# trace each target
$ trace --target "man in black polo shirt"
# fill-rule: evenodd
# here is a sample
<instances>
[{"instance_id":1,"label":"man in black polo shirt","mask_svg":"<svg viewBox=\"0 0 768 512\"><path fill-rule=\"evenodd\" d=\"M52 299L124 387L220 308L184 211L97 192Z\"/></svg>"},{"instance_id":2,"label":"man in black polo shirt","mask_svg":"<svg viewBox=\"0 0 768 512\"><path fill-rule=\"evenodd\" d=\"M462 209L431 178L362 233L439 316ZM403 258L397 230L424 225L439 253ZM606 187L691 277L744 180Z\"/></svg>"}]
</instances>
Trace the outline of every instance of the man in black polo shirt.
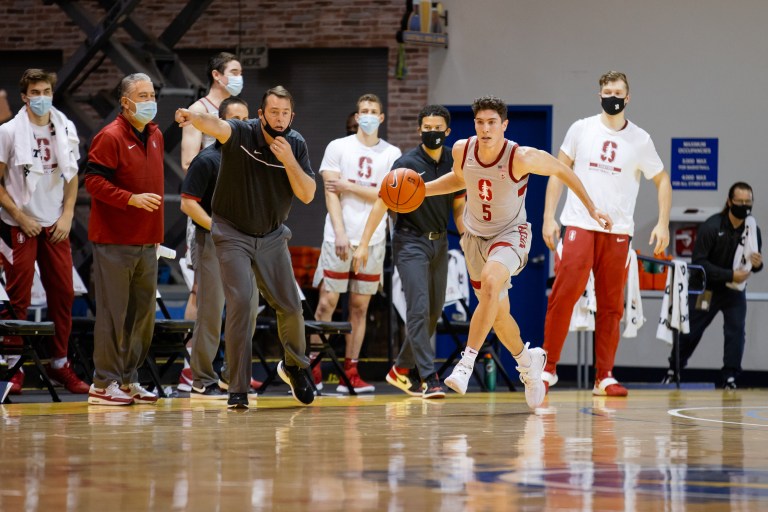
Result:
<instances>
[{"instance_id":1,"label":"man in black polo shirt","mask_svg":"<svg viewBox=\"0 0 768 512\"><path fill-rule=\"evenodd\" d=\"M181 210L191 219L195 227L191 256L195 276L198 311L195 321L194 333L191 340L191 398L206 398L211 399L228 398L223 386L229 380L222 378L221 382L213 367L213 361L219 348L222 311L225 303L223 285L221 281L219 264L211 234L211 204L221 161L221 144L217 141L204 149L191 161L182 186ZM220 119L248 120L249 115L247 102L238 97L232 96L221 101L218 114ZM257 389L261 384L252 380L251 387Z\"/></svg>"},{"instance_id":2,"label":"man in black polo shirt","mask_svg":"<svg viewBox=\"0 0 768 512\"><path fill-rule=\"evenodd\" d=\"M395 264L400 275L406 302L406 326L407 336L395 363L386 377L387 382L413 396L428 398L444 398L445 389L434 369L435 352L429 339L433 335L444 304L448 264L448 246L446 231L449 218L452 213L460 234L464 231L462 218L466 192L427 197L420 207L411 213L398 214L393 237L393 252ZM427 183L453 171L453 160L450 148L444 147L445 138L450 132L450 112L440 105L428 105L419 113L418 120L422 144L401 156L393 165L393 169L404 167L417 171ZM364 266L368 256L368 242L387 210L383 200L378 198L368 219L360 243L353 256L353 270ZM412 374L414 368L418 369L418 377Z\"/></svg>"},{"instance_id":3,"label":"man in black polo shirt","mask_svg":"<svg viewBox=\"0 0 768 512\"><path fill-rule=\"evenodd\" d=\"M176 121L182 126L192 125L204 133L214 136L222 145L222 162L212 202L212 236L219 261L227 309L225 331L226 353L230 374L228 407L248 409L248 393L251 374L251 339L256 323L256 309L260 292L277 314L278 334L285 351L284 360L278 364L278 374L291 388L294 398L307 405L313 401L314 395L305 371L309 364L305 351L305 331L300 298L296 286L287 243L291 236L290 230L283 224L289 213L293 196L307 204L313 199L316 187L305 141L301 135L289 127L294 117L292 96L284 87L277 86L264 93L258 119L245 122L237 120L223 121L212 115L180 109L176 113Z\"/></svg>"},{"instance_id":4,"label":"man in black polo shirt","mask_svg":"<svg viewBox=\"0 0 768 512\"><path fill-rule=\"evenodd\" d=\"M724 348L722 374L722 386L726 389L736 389L736 379L741 371L741 364L745 343L745 325L747 308L746 295L746 282L753 272L761 272L763 265L761 253L761 234L751 214L753 203L753 193L750 184L738 182L731 186L725 207L721 213L713 215L698 227L691 263L703 266L706 276L706 290L702 295L689 295L690 312L690 333L680 335L680 368L684 368L701 339L704 332L719 311L723 312ZM674 381L675 371L675 350L669 356L670 368L663 382L670 383ZM697 287L695 281L690 287Z\"/></svg>"}]
</instances>

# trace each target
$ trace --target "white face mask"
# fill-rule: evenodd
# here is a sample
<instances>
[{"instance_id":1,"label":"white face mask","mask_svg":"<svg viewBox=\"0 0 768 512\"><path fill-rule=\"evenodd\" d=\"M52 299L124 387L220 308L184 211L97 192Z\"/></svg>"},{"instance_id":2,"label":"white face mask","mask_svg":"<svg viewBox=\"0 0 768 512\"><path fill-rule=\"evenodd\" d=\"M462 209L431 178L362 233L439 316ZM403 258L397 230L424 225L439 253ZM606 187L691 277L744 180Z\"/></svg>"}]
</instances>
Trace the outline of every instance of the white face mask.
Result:
<instances>
[{"instance_id":1,"label":"white face mask","mask_svg":"<svg viewBox=\"0 0 768 512\"><path fill-rule=\"evenodd\" d=\"M129 98L125 97L130 101L135 104L136 108L136 112L132 114L136 120L143 124L146 124L153 120L157 113L157 103L153 101L135 102Z\"/></svg>"},{"instance_id":2,"label":"white face mask","mask_svg":"<svg viewBox=\"0 0 768 512\"><path fill-rule=\"evenodd\" d=\"M244 81L242 76L238 75L228 75L227 77L228 83L224 87L231 95L235 96L239 95L242 90ZM221 83L221 81L218 82Z\"/></svg>"},{"instance_id":3,"label":"white face mask","mask_svg":"<svg viewBox=\"0 0 768 512\"><path fill-rule=\"evenodd\" d=\"M371 135L376 132L380 124L379 119L377 115L369 114L362 114L358 116L358 125L366 134Z\"/></svg>"},{"instance_id":4,"label":"white face mask","mask_svg":"<svg viewBox=\"0 0 768 512\"><path fill-rule=\"evenodd\" d=\"M31 110L38 116L43 116L49 112L52 105L52 97L48 96L37 96L33 97L30 97L29 105Z\"/></svg>"}]
</instances>

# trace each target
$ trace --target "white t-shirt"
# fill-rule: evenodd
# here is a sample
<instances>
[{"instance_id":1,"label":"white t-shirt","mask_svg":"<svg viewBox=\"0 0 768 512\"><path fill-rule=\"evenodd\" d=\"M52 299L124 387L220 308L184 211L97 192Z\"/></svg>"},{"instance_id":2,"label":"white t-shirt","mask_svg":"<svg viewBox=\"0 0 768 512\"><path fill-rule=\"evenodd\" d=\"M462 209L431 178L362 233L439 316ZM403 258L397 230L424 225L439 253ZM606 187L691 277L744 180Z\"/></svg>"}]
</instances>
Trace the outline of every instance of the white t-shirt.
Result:
<instances>
[{"instance_id":1,"label":"white t-shirt","mask_svg":"<svg viewBox=\"0 0 768 512\"><path fill-rule=\"evenodd\" d=\"M42 163L43 175L39 180L29 202L23 205L21 198L17 196L23 188L23 181L26 179L24 169L10 164L15 147L14 138L18 132L14 132L11 127L12 123L7 123L4 130L0 130L0 160L8 166L5 179L5 187L11 197L22 212L34 219L44 227L48 227L54 224L63 213L63 197L65 181L58 165L58 157L52 131L52 125L39 126L32 124L32 133L35 140L31 143L33 158L39 159ZM18 226L18 224L4 208L0 213L0 217L6 224Z\"/></svg>"},{"instance_id":2,"label":"white t-shirt","mask_svg":"<svg viewBox=\"0 0 768 512\"><path fill-rule=\"evenodd\" d=\"M331 141L326 149L320 168L320 172L331 171L340 172L340 177L358 185L374 187L376 191L387 173L391 170L394 163L401 155L401 150L382 139L373 147L366 146L354 135ZM341 194L341 207L344 226L351 245L358 245L373 204L363 200L356 194ZM381 242L385 239L386 216L377 227L370 241L371 246ZM329 213L327 214L324 230L324 241L335 241L335 235Z\"/></svg>"},{"instance_id":3,"label":"white t-shirt","mask_svg":"<svg viewBox=\"0 0 768 512\"><path fill-rule=\"evenodd\" d=\"M633 235L634 229L633 217L641 175L650 180L663 170L664 166L648 133L628 120L623 130L614 131L603 124L599 115L576 121L570 128L560 149L574 161L574 171L582 182L597 208L610 215L614 223L612 233ZM600 232L604 231L590 215L578 197L569 189L560 219L563 226L571 226Z\"/></svg>"}]
</instances>

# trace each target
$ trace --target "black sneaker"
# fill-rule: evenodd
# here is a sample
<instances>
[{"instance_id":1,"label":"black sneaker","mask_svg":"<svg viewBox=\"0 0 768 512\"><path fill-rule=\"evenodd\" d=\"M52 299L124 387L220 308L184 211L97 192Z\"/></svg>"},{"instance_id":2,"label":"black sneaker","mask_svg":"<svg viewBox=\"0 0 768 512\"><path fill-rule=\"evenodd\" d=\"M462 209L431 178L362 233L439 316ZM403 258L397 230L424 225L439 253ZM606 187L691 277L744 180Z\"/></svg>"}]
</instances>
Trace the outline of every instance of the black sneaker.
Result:
<instances>
[{"instance_id":1,"label":"black sneaker","mask_svg":"<svg viewBox=\"0 0 768 512\"><path fill-rule=\"evenodd\" d=\"M668 370L661 382L661 384L674 384L676 383L674 370L670 369L668 369Z\"/></svg>"},{"instance_id":2,"label":"black sneaker","mask_svg":"<svg viewBox=\"0 0 768 512\"><path fill-rule=\"evenodd\" d=\"M426 379L422 394L422 398L427 399L440 399L445 397L446 393L446 388L440 381L437 373L434 373Z\"/></svg>"},{"instance_id":3,"label":"black sneaker","mask_svg":"<svg viewBox=\"0 0 768 512\"><path fill-rule=\"evenodd\" d=\"M283 360L278 363L277 371L280 377L286 384L288 384L295 399L301 403L307 405L312 403L314 399L314 392L309 382L305 371L297 366L290 366L285 364Z\"/></svg>"},{"instance_id":4,"label":"black sneaker","mask_svg":"<svg viewBox=\"0 0 768 512\"><path fill-rule=\"evenodd\" d=\"M737 388L736 384L735 383L735 378L732 376L727 378L723 386L723 389L728 390L736 390Z\"/></svg>"},{"instance_id":5,"label":"black sneaker","mask_svg":"<svg viewBox=\"0 0 768 512\"><path fill-rule=\"evenodd\" d=\"M207 386L201 387L196 387L193 383L190 393L190 398L193 399L212 400L217 399L224 399L228 398L228 393L222 390L216 382Z\"/></svg>"},{"instance_id":6,"label":"black sneaker","mask_svg":"<svg viewBox=\"0 0 768 512\"><path fill-rule=\"evenodd\" d=\"M247 410L249 407L248 397L247 393L230 393L228 400L227 405L229 409L240 410Z\"/></svg>"}]
</instances>

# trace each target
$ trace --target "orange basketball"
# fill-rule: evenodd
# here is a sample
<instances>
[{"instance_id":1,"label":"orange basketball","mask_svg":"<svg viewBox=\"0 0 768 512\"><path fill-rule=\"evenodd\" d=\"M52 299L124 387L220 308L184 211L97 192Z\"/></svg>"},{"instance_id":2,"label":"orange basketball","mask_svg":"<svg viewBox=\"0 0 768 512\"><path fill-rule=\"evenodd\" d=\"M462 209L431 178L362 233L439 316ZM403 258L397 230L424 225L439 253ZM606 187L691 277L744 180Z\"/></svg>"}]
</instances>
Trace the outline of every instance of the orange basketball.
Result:
<instances>
[{"instance_id":1,"label":"orange basketball","mask_svg":"<svg viewBox=\"0 0 768 512\"><path fill-rule=\"evenodd\" d=\"M426 190L424 182L420 175L415 171L407 168L399 168L390 171L385 177L381 184L379 195L389 209L399 213L408 213L413 211L421 205L425 197Z\"/></svg>"}]
</instances>

